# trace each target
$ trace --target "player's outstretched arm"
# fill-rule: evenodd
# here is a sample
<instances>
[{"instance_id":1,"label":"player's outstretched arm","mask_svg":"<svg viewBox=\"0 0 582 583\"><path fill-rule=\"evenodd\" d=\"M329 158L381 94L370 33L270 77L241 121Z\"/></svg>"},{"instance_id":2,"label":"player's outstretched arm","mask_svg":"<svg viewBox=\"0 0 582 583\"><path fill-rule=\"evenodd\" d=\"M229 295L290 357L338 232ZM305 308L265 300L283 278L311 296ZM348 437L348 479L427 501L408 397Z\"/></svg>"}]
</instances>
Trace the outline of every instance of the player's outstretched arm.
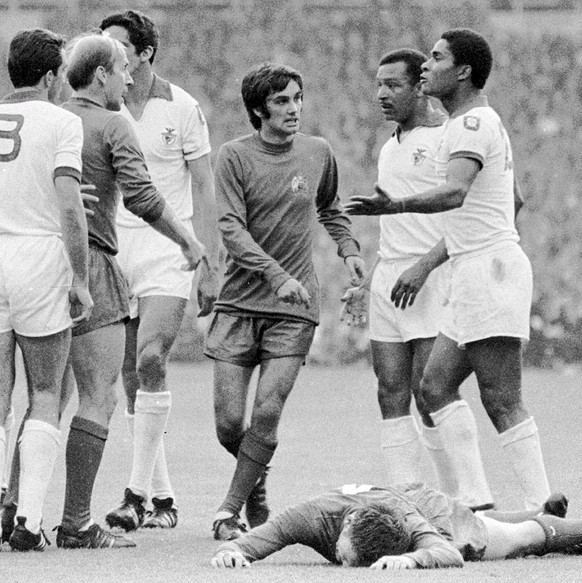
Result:
<instances>
[{"instance_id":1,"label":"player's outstretched arm","mask_svg":"<svg viewBox=\"0 0 582 583\"><path fill-rule=\"evenodd\" d=\"M240 551L226 550L221 551L217 552L211 560L211 564L213 567L223 569L223 568L230 569L235 568L233 569L250 567L250 563Z\"/></svg>"}]
</instances>

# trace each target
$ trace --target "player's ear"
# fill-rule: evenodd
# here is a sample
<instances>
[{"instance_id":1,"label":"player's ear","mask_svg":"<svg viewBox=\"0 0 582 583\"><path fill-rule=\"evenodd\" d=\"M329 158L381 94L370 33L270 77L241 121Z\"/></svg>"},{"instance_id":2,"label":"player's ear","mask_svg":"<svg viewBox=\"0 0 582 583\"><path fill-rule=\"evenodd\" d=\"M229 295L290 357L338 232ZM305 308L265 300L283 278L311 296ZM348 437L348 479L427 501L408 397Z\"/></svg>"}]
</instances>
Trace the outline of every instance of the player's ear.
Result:
<instances>
[{"instance_id":1,"label":"player's ear","mask_svg":"<svg viewBox=\"0 0 582 583\"><path fill-rule=\"evenodd\" d=\"M467 65L460 65L458 68L459 72L458 75L458 79L462 81L471 79L472 70L472 66L465 64Z\"/></svg>"},{"instance_id":2,"label":"player's ear","mask_svg":"<svg viewBox=\"0 0 582 583\"><path fill-rule=\"evenodd\" d=\"M152 46L149 46L139 54L141 62L145 62L150 60L153 54L154 50Z\"/></svg>"}]
</instances>

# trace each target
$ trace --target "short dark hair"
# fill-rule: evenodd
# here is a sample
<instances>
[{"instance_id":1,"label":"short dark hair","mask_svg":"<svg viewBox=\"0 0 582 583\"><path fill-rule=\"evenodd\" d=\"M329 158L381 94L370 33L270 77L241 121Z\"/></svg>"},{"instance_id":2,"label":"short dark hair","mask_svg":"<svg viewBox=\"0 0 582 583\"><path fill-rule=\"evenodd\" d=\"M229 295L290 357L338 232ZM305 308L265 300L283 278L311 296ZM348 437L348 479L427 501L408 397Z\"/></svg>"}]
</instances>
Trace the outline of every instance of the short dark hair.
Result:
<instances>
[{"instance_id":1,"label":"short dark hair","mask_svg":"<svg viewBox=\"0 0 582 583\"><path fill-rule=\"evenodd\" d=\"M268 111L266 107L266 99L273 93L284 90L292 79L298 84L301 90L303 89L303 82L301 74L291 67L269 63L264 63L253 69L243 78L241 89L242 98L252 126L257 130L261 128L261 118L254 113L253 109L258 109L263 113L268 116Z\"/></svg>"},{"instance_id":2,"label":"short dark hair","mask_svg":"<svg viewBox=\"0 0 582 583\"><path fill-rule=\"evenodd\" d=\"M493 62L492 52L489 44L482 35L472 30L459 28L447 31L442 34L441 38L447 41L449 50L453 56L455 65L469 65L471 68L471 81L476 88L482 89L485 85L491 71Z\"/></svg>"},{"instance_id":3,"label":"short dark hair","mask_svg":"<svg viewBox=\"0 0 582 583\"><path fill-rule=\"evenodd\" d=\"M9 75L14 88L32 87L37 85L45 74L51 71L56 75L63 61L62 54L65 43L65 37L46 29L37 28L19 31L12 40L9 47L8 64Z\"/></svg>"},{"instance_id":4,"label":"short dark hair","mask_svg":"<svg viewBox=\"0 0 582 583\"><path fill-rule=\"evenodd\" d=\"M148 62L153 63L159 44L159 34L156 26L151 18L139 11L135 10L128 10L124 12L114 13L105 17L99 26L102 31L112 26L119 26L125 28L128 33L129 40L139 54L150 46L154 49Z\"/></svg>"},{"instance_id":5,"label":"short dark hair","mask_svg":"<svg viewBox=\"0 0 582 583\"><path fill-rule=\"evenodd\" d=\"M123 50L122 46L111 38L105 37L100 34L84 35L77 40L72 41L74 44L69 57L67 72L67 78L69 83L73 90L83 89L90 85L94 78L96 69L101 65L108 72L112 71L115 63L116 51L116 43L120 46L119 50Z\"/></svg>"},{"instance_id":6,"label":"short dark hair","mask_svg":"<svg viewBox=\"0 0 582 583\"><path fill-rule=\"evenodd\" d=\"M423 63L426 62L427 58L423 53L417 50L408 48L403 48L388 52L380 60L379 66L401 62L404 62L406 66L406 73L410 81L411 85L415 85L419 82Z\"/></svg>"},{"instance_id":7,"label":"short dark hair","mask_svg":"<svg viewBox=\"0 0 582 583\"><path fill-rule=\"evenodd\" d=\"M410 550L411 540L411 534L406 525L403 514L398 509L379 505L370 505L356 511L350 525L350 541L357 558L357 566L369 566L383 556L388 555L400 555Z\"/></svg>"}]
</instances>

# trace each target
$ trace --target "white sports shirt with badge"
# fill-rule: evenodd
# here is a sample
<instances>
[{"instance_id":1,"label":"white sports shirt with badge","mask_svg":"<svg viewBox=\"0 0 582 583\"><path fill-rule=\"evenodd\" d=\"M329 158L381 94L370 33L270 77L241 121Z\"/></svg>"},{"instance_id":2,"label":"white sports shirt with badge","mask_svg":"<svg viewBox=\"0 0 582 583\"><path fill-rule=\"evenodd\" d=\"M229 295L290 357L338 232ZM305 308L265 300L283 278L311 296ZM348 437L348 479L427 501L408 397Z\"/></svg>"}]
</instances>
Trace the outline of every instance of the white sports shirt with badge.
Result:
<instances>
[{"instance_id":1,"label":"white sports shirt with badge","mask_svg":"<svg viewBox=\"0 0 582 583\"><path fill-rule=\"evenodd\" d=\"M446 245L450 257L458 256L468 253L477 252L503 241L519 241L514 219L514 176L512 151L507 133L498 115L485 101L483 106L475 107L462 114L451 118L447 121L441 143L437 152L437 171L442 181L446 179L447 167L450 160L457 158L470 158L476 160L481 167L461 207L442 214L444 223Z\"/></svg>"},{"instance_id":2,"label":"white sports shirt with badge","mask_svg":"<svg viewBox=\"0 0 582 583\"><path fill-rule=\"evenodd\" d=\"M444 125L417 126L399 140L396 131L383 147L380 153L378 163L378 185L396 199L404 199L437 186L442 182L436 171L436 152L444 131ZM443 238L442 214L405 213L380 217L380 230L379 257L389 261L416 258L425 254Z\"/></svg>"},{"instance_id":3,"label":"white sports shirt with badge","mask_svg":"<svg viewBox=\"0 0 582 583\"><path fill-rule=\"evenodd\" d=\"M197 101L185 91L155 75L154 84L142 116L139 120L135 120L124 104L121 113L129 120L137 134L152 181L181 220L191 219L193 212L191 178L186 162L203 156L211 151L208 128L206 121ZM148 227L148 223L128 211L121 204L117 218L117 224L123 227Z\"/></svg>"}]
</instances>

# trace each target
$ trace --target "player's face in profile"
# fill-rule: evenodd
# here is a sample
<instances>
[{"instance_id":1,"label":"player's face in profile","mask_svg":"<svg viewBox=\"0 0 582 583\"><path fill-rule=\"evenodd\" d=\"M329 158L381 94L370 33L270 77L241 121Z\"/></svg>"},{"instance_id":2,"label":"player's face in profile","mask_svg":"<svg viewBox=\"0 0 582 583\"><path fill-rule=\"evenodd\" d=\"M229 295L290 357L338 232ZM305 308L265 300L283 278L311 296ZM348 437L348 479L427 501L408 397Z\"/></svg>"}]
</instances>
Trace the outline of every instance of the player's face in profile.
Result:
<instances>
[{"instance_id":1,"label":"player's face in profile","mask_svg":"<svg viewBox=\"0 0 582 583\"><path fill-rule=\"evenodd\" d=\"M458 84L458 77L459 67L455 65L453 56L449 49L448 42L441 38L435 45L431 52L430 58L422 65L421 84L422 92L427 95L442 98L454 92Z\"/></svg>"},{"instance_id":2,"label":"player's face in profile","mask_svg":"<svg viewBox=\"0 0 582 583\"><path fill-rule=\"evenodd\" d=\"M286 87L282 91L273 93L266 99L266 107L268 114L268 118L264 113L257 110L254 112L262 118L261 134L264 139L275 143L284 143L292 139L293 135L298 132L299 128L303 99L303 92L296 81L291 80Z\"/></svg>"},{"instance_id":3,"label":"player's face in profile","mask_svg":"<svg viewBox=\"0 0 582 583\"><path fill-rule=\"evenodd\" d=\"M377 96L383 114L386 120L400 123L404 123L410 119L414 112L415 99L417 95L417 86L411 85L410 80L407 74L407 66L403 61L381 65L379 68L376 77L378 91Z\"/></svg>"},{"instance_id":4,"label":"player's face in profile","mask_svg":"<svg viewBox=\"0 0 582 583\"><path fill-rule=\"evenodd\" d=\"M345 518L344 523L336 544L336 559L344 566L357 566L357 557L351 542L351 522L354 515L350 514Z\"/></svg>"},{"instance_id":5,"label":"player's face in profile","mask_svg":"<svg viewBox=\"0 0 582 583\"><path fill-rule=\"evenodd\" d=\"M128 30L123 27L115 25L107 28L103 31L103 35L118 41L123 45L126 51L129 64L128 68L130 75L133 75L134 73L141 64L141 60L134 45L130 42Z\"/></svg>"},{"instance_id":6,"label":"player's face in profile","mask_svg":"<svg viewBox=\"0 0 582 583\"><path fill-rule=\"evenodd\" d=\"M106 109L113 111L120 111L123 101L123 96L126 94L128 85L134 83L128 70L129 63L125 51L120 47L116 54L112 71L108 74L108 78L104 88L106 101Z\"/></svg>"},{"instance_id":7,"label":"player's face in profile","mask_svg":"<svg viewBox=\"0 0 582 583\"><path fill-rule=\"evenodd\" d=\"M55 76L52 84L48 90L48 98L51 103L60 104L63 100L63 89L67 84L65 79L66 65L66 61L65 52L63 51L61 52L62 58L62 63L57 72Z\"/></svg>"}]
</instances>

